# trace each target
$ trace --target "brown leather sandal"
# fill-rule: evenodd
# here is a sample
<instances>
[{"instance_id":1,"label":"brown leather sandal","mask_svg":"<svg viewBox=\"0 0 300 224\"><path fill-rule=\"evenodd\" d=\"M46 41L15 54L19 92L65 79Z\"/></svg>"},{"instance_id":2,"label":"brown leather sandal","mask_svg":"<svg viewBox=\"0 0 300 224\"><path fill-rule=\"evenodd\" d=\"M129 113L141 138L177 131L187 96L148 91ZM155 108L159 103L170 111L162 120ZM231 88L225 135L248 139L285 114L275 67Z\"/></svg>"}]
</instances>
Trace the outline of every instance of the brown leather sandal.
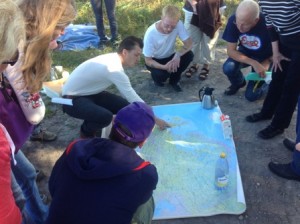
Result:
<instances>
[{"instance_id":1,"label":"brown leather sandal","mask_svg":"<svg viewBox=\"0 0 300 224\"><path fill-rule=\"evenodd\" d=\"M191 78L193 74L193 73L197 72L199 68L199 64L195 64L193 65L184 73L187 78Z\"/></svg>"},{"instance_id":2,"label":"brown leather sandal","mask_svg":"<svg viewBox=\"0 0 300 224\"><path fill-rule=\"evenodd\" d=\"M200 75L199 73L199 78L200 80L204 80L207 79L209 73L209 69L203 67L201 70Z\"/></svg>"}]
</instances>

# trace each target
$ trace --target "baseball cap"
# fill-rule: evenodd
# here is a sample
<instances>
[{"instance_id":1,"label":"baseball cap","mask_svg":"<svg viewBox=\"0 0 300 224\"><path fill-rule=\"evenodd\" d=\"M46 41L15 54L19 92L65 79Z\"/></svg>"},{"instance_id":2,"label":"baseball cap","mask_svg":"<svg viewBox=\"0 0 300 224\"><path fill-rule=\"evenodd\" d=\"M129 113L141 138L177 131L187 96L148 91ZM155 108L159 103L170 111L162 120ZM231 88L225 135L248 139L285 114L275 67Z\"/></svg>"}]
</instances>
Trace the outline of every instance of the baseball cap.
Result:
<instances>
[{"instance_id":1,"label":"baseball cap","mask_svg":"<svg viewBox=\"0 0 300 224\"><path fill-rule=\"evenodd\" d=\"M121 109L117 114L114 120L114 127L117 132L128 141L133 142L141 142L145 140L150 134L155 124L155 117L152 108L146 104L142 102L134 102ZM132 136L127 135L120 127L120 124L130 131Z\"/></svg>"}]
</instances>

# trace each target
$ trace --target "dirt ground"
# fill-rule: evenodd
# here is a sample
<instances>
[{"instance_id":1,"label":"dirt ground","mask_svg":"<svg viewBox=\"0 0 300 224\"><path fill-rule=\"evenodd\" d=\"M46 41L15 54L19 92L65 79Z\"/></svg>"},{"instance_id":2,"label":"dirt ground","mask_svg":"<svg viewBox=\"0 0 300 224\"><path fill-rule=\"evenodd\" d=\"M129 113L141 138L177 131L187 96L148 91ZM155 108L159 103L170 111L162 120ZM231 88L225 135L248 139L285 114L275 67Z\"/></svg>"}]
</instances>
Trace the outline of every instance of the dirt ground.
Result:
<instances>
[{"instance_id":1,"label":"dirt ground","mask_svg":"<svg viewBox=\"0 0 300 224\"><path fill-rule=\"evenodd\" d=\"M219 223L226 224L244 223L255 224L264 224L268 223L277 224L293 224L300 223L300 187L299 182L286 180L273 175L268 169L267 164L271 161L290 162L292 154L284 148L282 142L285 137L295 138L295 125L296 111L290 126L282 135L270 140L263 140L257 137L257 132L267 126L270 121L265 121L254 124L247 123L244 118L250 114L259 110L262 106L263 100L256 101L251 103L245 100L244 96L245 88L241 89L235 96L226 96L222 93L229 85L227 78L222 73L222 64L226 58L225 46L219 46L216 52L216 59L211 68L208 79L204 81L199 81L196 75L189 79L183 77L181 81L183 92L177 93L170 86L160 87L156 87L151 80L150 75L142 65L129 70L128 73L134 88L137 92L148 104L153 105L173 104L198 101L198 90L204 85L208 85L215 88L214 94L219 103L221 110L226 114L230 115L233 128L234 140L236 147L247 206L246 212L240 215L220 215L208 217L191 218L167 220L153 221L154 224L194 224L198 223L211 224ZM32 142L28 141L25 145L23 150L33 164L47 175L45 179L39 183L40 190L45 194L49 195L47 188L47 182L52 168L55 162L65 149L68 143L79 136L79 128L81 121L70 117L62 113L61 106L49 103L47 106L48 111L47 116L43 122L43 127L53 132L57 133L58 137L56 141L50 143Z\"/></svg>"}]
</instances>

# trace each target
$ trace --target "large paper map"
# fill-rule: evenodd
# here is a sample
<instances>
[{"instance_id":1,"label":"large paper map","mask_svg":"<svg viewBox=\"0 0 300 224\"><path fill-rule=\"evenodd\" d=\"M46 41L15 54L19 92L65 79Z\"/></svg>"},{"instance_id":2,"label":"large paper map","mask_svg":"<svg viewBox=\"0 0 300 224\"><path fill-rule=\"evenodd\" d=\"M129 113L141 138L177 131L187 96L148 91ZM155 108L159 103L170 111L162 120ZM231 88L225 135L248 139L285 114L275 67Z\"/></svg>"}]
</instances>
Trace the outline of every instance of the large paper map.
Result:
<instances>
[{"instance_id":1,"label":"large paper map","mask_svg":"<svg viewBox=\"0 0 300 224\"><path fill-rule=\"evenodd\" d=\"M234 143L232 139L224 139L220 118L222 113L219 107L210 110L206 110L202 108L200 103L192 103L157 106L153 107L156 115L171 124L173 127L165 131L161 131L155 128L144 147L138 151L141 156L152 163L157 167L159 178L157 188L154 193L155 204L156 205L154 219L164 219L190 217L207 216L218 214L240 214L244 212L246 207ZM221 191L216 189L214 185L214 175L216 162L219 157L221 152L226 152L229 164L229 184L227 189Z\"/></svg>"}]
</instances>

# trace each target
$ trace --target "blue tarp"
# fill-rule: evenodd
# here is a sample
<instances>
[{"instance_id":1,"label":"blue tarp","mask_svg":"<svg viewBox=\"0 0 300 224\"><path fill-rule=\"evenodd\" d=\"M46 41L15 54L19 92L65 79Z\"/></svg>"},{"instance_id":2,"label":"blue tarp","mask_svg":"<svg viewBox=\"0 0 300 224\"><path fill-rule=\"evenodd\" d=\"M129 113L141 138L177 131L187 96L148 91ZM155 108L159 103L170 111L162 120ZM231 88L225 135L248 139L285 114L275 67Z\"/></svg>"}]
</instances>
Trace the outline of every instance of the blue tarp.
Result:
<instances>
[{"instance_id":1,"label":"blue tarp","mask_svg":"<svg viewBox=\"0 0 300 224\"><path fill-rule=\"evenodd\" d=\"M99 37L97 33L97 29L95 25L74 24L70 24L65 30L65 34L61 36L61 37L57 40L62 42L62 46L59 50L70 51L77 51L84 50L92 48L98 48L99 42Z\"/></svg>"}]
</instances>

